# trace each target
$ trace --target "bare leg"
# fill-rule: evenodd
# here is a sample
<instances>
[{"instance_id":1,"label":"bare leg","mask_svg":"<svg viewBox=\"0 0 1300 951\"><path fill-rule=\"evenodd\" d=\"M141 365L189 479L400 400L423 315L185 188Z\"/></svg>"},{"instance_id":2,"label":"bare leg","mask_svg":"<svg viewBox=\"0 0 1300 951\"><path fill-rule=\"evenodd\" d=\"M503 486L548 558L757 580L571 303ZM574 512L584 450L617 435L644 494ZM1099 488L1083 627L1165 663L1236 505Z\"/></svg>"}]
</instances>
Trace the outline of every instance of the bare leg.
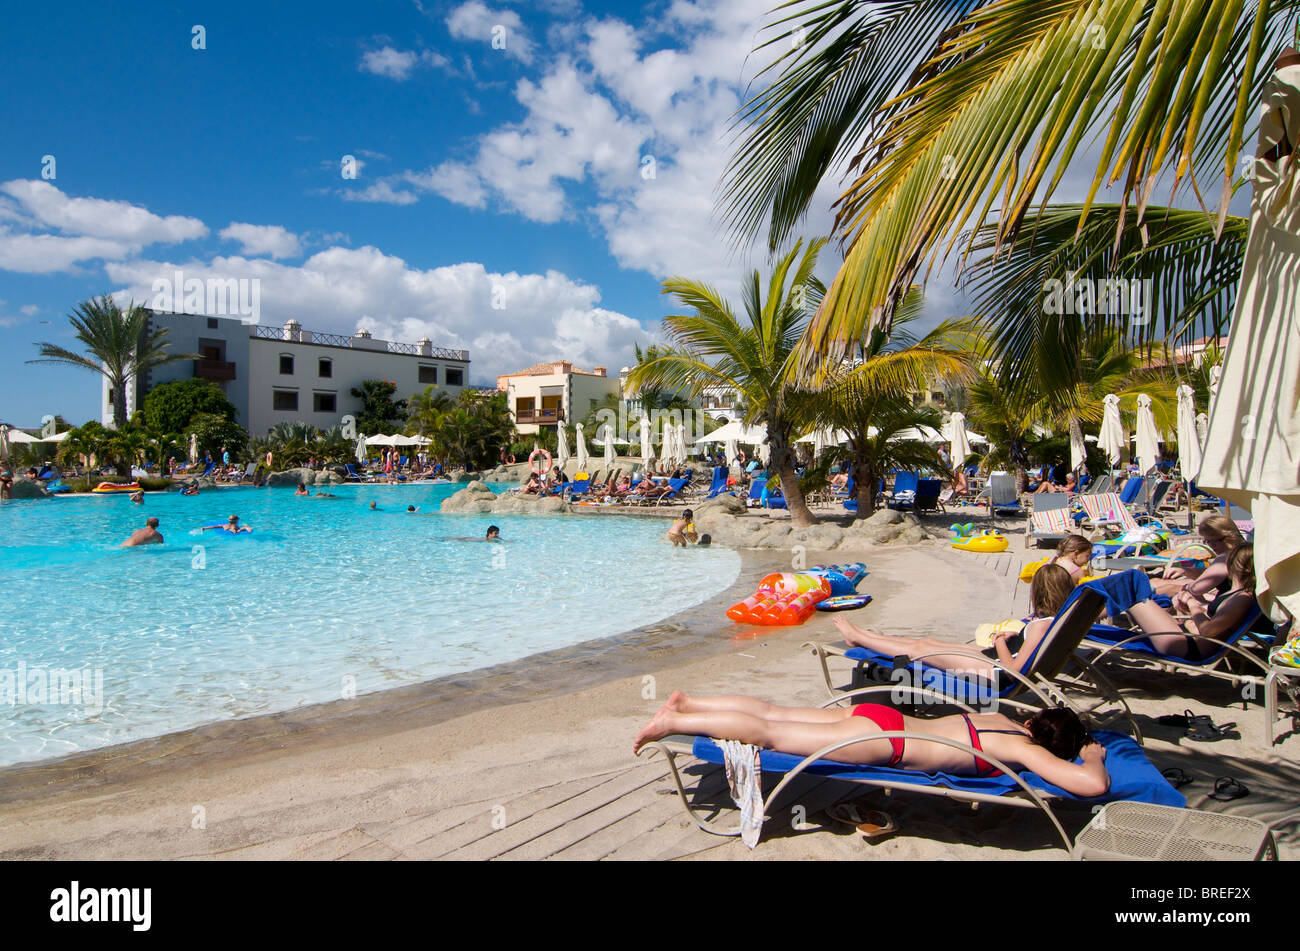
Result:
<instances>
[{"instance_id":1,"label":"bare leg","mask_svg":"<svg viewBox=\"0 0 1300 951\"><path fill-rule=\"evenodd\" d=\"M833 723L843 721L851 716L851 710L843 708L822 708L783 707L755 698L740 696L702 697L689 697L679 692L670 697L667 705L676 712L693 713L738 712L769 721L816 723Z\"/></svg>"},{"instance_id":2,"label":"bare leg","mask_svg":"<svg viewBox=\"0 0 1300 951\"><path fill-rule=\"evenodd\" d=\"M766 720L741 712L679 713L664 706L639 733L634 742L634 752L646 744L675 733L728 739L797 755L807 756L835 742L879 732L879 728L866 718L848 718L836 723L803 723ZM879 739L852 744L832 754L835 759L846 762L871 764L888 762L893 753L889 740Z\"/></svg>"},{"instance_id":3,"label":"bare leg","mask_svg":"<svg viewBox=\"0 0 1300 951\"><path fill-rule=\"evenodd\" d=\"M1159 652L1182 658L1187 655L1187 635L1181 629L1179 624L1160 606L1149 600L1132 606L1128 612L1133 621L1148 635L1148 639Z\"/></svg>"},{"instance_id":4,"label":"bare leg","mask_svg":"<svg viewBox=\"0 0 1300 951\"><path fill-rule=\"evenodd\" d=\"M958 654L935 653L955 648L953 643L925 637L918 638L895 635L883 635L871 630L859 628L842 618L836 616L834 623L850 646L861 646L884 654L895 655L905 654L909 656L934 655L925 657L924 663L929 666L963 672L978 672L991 674L994 668L985 658ZM967 647L965 649L974 652L973 648Z\"/></svg>"}]
</instances>

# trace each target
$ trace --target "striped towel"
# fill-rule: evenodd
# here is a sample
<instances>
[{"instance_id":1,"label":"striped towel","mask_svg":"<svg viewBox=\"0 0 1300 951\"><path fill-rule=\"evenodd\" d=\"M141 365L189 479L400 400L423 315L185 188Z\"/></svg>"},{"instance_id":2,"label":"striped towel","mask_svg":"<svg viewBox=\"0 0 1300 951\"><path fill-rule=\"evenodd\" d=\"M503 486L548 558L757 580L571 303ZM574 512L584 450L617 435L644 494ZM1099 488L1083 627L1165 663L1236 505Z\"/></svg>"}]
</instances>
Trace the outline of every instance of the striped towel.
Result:
<instances>
[{"instance_id":1,"label":"striped towel","mask_svg":"<svg viewBox=\"0 0 1300 951\"><path fill-rule=\"evenodd\" d=\"M725 771L731 795L741 812L741 839L751 850L758 844L764 820L761 780L760 749L756 746L735 741L718 739L714 741L723 752Z\"/></svg>"},{"instance_id":2,"label":"striped towel","mask_svg":"<svg viewBox=\"0 0 1300 951\"><path fill-rule=\"evenodd\" d=\"M1031 513L1032 531L1036 535L1070 534L1073 530L1068 509L1055 509L1047 511Z\"/></svg>"},{"instance_id":3,"label":"striped towel","mask_svg":"<svg viewBox=\"0 0 1300 951\"><path fill-rule=\"evenodd\" d=\"M1118 493L1102 493L1094 495L1084 495L1080 498L1089 519L1095 525L1118 525L1127 531L1138 527L1136 520L1124 505Z\"/></svg>"}]
</instances>

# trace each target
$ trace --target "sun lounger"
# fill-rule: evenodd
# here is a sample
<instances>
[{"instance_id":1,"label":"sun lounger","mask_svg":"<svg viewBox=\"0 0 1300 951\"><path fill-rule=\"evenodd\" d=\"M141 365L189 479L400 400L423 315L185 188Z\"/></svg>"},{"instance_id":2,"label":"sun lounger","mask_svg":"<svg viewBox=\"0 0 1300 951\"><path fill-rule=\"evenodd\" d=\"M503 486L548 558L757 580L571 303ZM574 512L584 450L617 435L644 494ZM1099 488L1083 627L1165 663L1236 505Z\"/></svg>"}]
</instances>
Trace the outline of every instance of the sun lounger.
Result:
<instances>
[{"instance_id":1,"label":"sun lounger","mask_svg":"<svg viewBox=\"0 0 1300 951\"><path fill-rule=\"evenodd\" d=\"M939 479L922 479L918 481L913 507L916 512L938 511L946 512L941 501L942 483Z\"/></svg>"},{"instance_id":2,"label":"sun lounger","mask_svg":"<svg viewBox=\"0 0 1300 951\"><path fill-rule=\"evenodd\" d=\"M1016 486L1015 476L1009 473L991 473L985 489L978 498L987 498L991 516L1016 516L1024 514Z\"/></svg>"},{"instance_id":3,"label":"sun lounger","mask_svg":"<svg viewBox=\"0 0 1300 951\"><path fill-rule=\"evenodd\" d=\"M715 467L713 470L713 475L711 484L705 498L707 500L727 492L728 468L724 467Z\"/></svg>"},{"instance_id":4,"label":"sun lounger","mask_svg":"<svg viewBox=\"0 0 1300 951\"><path fill-rule=\"evenodd\" d=\"M1045 541L1055 544L1074 532L1074 525L1070 513L1070 499L1068 493L1044 493L1034 495L1025 538L1025 547Z\"/></svg>"},{"instance_id":5,"label":"sun lounger","mask_svg":"<svg viewBox=\"0 0 1300 951\"><path fill-rule=\"evenodd\" d=\"M1266 652L1278 639L1277 632L1268 633L1272 626L1256 607L1222 642L1220 647L1197 662L1158 651L1143 632L1104 624L1092 625L1082 645L1098 651L1090 660L1094 668L1105 659L1120 660L1158 668L1171 673L1202 674L1229 682L1235 689L1250 684L1251 696L1266 689L1270 670ZM1125 571L1132 592L1127 599L1111 606L1111 614L1151 596L1149 579L1140 570ZM1300 704L1300 684L1285 684L1293 702ZM1274 712L1265 708L1269 731L1273 726ZM1243 708L1247 707L1247 698L1243 693Z\"/></svg>"},{"instance_id":6,"label":"sun lounger","mask_svg":"<svg viewBox=\"0 0 1300 951\"><path fill-rule=\"evenodd\" d=\"M760 753L760 770L784 775L762 804L765 817L775 814L778 799L795 778L804 773L828 780L849 782L876 788L931 794L973 804L983 802L1042 810L1059 834L1068 853L1074 845L1052 809L1051 802L1104 803L1114 801L1146 802L1182 808L1187 802L1154 767L1135 740L1115 731L1094 730L1093 738L1107 749L1105 764L1111 783L1105 796L1089 799L1073 796L1030 772L1016 772L1000 760L959 741L908 731L869 732L872 738L898 738L936 742L984 759L1000 771L996 776L981 777L902 770L885 766L869 766L841 763L827 757L844 747L860 741L859 737L830 745L807 757L769 751ZM740 835L740 827L726 827L704 818L693 808L676 762L677 756L690 755L703 762L717 764L723 761L721 749L708 737L669 738L646 745L641 752L662 753L666 759L682 805L693 822L702 830L719 835Z\"/></svg>"},{"instance_id":7,"label":"sun lounger","mask_svg":"<svg viewBox=\"0 0 1300 951\"><path fill-rule=\"evenodd\" d=\"M918 490L919 478L916 472L899 472L895 477L890 499L887 503L889 508L905 511L910 510L915 506Z\"/></svg>"}]
</instances>

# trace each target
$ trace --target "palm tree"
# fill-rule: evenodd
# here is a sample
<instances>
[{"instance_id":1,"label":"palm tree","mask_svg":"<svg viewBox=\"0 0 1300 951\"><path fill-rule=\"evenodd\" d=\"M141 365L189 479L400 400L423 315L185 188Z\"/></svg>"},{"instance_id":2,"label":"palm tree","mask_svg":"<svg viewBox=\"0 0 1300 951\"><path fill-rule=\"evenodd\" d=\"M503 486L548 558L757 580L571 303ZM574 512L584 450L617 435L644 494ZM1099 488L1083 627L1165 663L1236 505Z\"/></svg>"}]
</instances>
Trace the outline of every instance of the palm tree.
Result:
<instances>
[{"instance_id":1,"label":"palm tree","mask_svg":"<svg viewBox=\"0 0 1300 951\"><path fill-rule=\"evenodd\" d=\"M80 354L50 342L37 343L42 357L27 363L53 363L85 368L101 374L108 380L112 395L115 428L120 429L126 424L126 388L129 380L141 378L152 369L179 360L200 358L198 354L173 354L167 352L167 329L148 331L148 311L142 306L133 304L124 313L109 295L80 303L68 318L87 353Z\"/></svg>"},{"instance_id":2,"label":"palm tree","mask_svg":"<svg viewBox=\"0 0 1300 951\"><path fill-rule=\"evenodd\" d=\"M739 120L747 124L722 190L735 233L752 239L765 227L770 247L778 247L805 212L823 178L846 162L853 177L837 202L836 234L848 245L845 259L810 327L809 348L846 353L870 326L888 325L907 289L927 262L952 250L969 221L993 228L995 254L1033 231L1032 206L1047 203L1086 143L1099 143L1099 156L1073 223L1078 231L1088 226L1100 188L1118 183L1117 243L1163 213L1151 204L1156 183L1168 184L1171 204L1194 183L1200 196L1216 182L1222 186L1209 214L1213 236L1222 236L1242 151L1272 63L1283 52L1300 0L841 0L788 0L771 44L790 44L772 69L772 82L742 109Z\"/></svg>"},{"instance_id":3,"label":"palm tree","mask_svg":"<svg viewBox=\"0 0 1300 951\"><path fill-rule=\"evenodd\" d=\"M899 432L918 425L939 426L939 414L914 408L910 392L930 389L931 383L968 378L977 366L975 347L979 340L973 319L946 321L918 341L905 328L922 314L923 294L914 287L903 303L891 333L875 328L852 364L833 363L819 375L826 380L823 391L810 395L807 414L813 428L841 430L848 434L849 454L859 503L857 517L864 518L873 512L878 478L887 469L886 462L937 467L939 455L921 442L915 446L895 446L889 441Z\"/></svg>"},{"instance_id":4,"label":"palm tree","mask_svg":"<svg viewBox=\"0 0 1300 951\"><path fill-rule=\"evenodd\" d=\"M812 272L825 239L812 240L805 250L801 239L778 261L765 287L757 269L748 276L742 291L746 322L738 320L731 305L710 285L677 276L665 281L662 289L693 312L663 318L669 344L632 370L629 382L638 389L646 385L688 392L697 397L710 387L726 387L742 395L747 408L745 424L766 423L771 466L779 476L794 525L807 526L816 523L796 480L793 438L801 423L796 408L801 399L796 376L796 346L806 326L810 309L820 298L821 286Z\"/></svg>"},{"instance_id":5,"label":"palm tree","mask_svg":"<svg viewBox=\"0 0 1300 951\"><path fill-rule=\"evenodd\" d=\"M452 397L445 391L431 385L422 392L412 396L407 402L407 422L403 434L408 435L430 436L440 415L450 409L454 403Z\"/></svg>"}]
</instances>

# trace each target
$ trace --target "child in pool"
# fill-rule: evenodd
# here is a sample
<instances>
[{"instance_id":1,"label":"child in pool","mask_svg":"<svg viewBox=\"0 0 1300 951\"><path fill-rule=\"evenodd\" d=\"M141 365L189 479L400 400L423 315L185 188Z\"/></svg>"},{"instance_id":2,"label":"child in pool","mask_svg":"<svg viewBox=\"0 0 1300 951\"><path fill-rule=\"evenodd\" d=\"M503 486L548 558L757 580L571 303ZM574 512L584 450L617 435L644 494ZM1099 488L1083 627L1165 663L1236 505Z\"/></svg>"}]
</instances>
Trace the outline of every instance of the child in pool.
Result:
<instances>
[{"instance_id":1,"label":"child in pool","mask_svg":"<svg viewBox=\"0 0 1300 951\"><path fill-rule=\"evenodd\" d=\"M688 542L695 543L698 539L698 534L693 522L693 511L687 508L680 517L675 520L669 530L668 537L674 546L686 547Z\"/></svg>"}]
</instances>

